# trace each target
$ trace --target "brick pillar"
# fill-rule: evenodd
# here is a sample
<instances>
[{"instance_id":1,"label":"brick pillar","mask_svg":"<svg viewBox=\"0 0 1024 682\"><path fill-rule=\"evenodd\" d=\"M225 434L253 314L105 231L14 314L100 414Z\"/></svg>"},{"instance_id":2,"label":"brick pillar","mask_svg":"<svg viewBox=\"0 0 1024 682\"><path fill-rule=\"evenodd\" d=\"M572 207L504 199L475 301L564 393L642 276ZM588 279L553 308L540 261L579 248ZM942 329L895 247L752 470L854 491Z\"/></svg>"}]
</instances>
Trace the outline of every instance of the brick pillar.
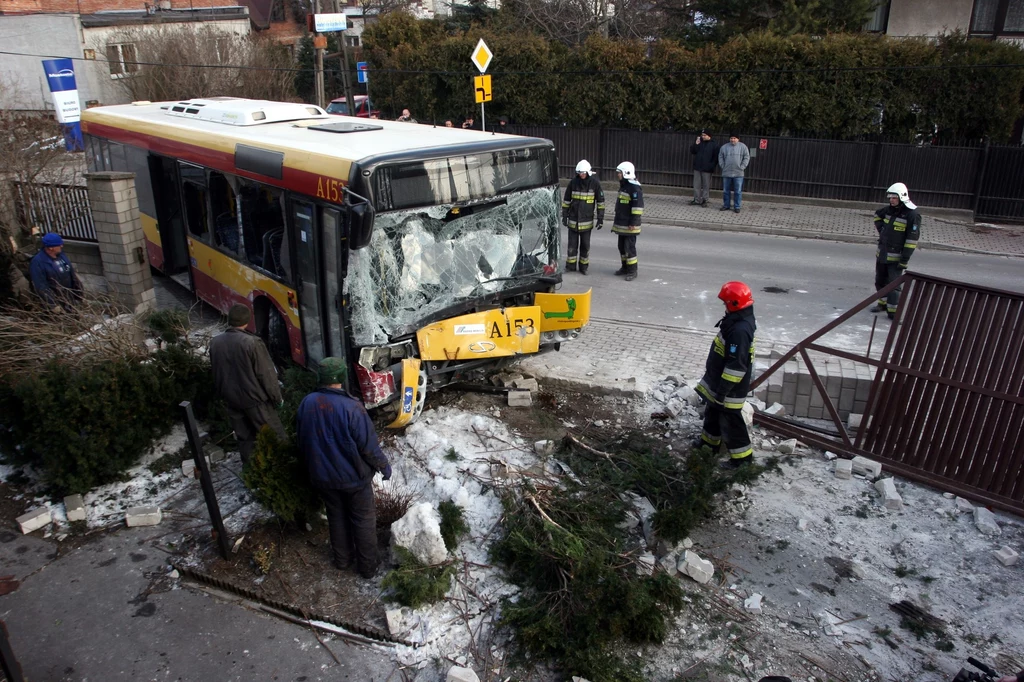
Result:
<instances>
[{"instance_id":1,"label":"brick pillar","mask_svg":"<svg viewBox=\"0 0 1024 682\"><path fill-rule=\"evenodd\" d=\"M120 302L136 313L152 308L155 304L155 297L140 218L133 172L97 172L85 174L93 219L100 250L104 276L111 292Z\"/></svg>"}]
</instances>

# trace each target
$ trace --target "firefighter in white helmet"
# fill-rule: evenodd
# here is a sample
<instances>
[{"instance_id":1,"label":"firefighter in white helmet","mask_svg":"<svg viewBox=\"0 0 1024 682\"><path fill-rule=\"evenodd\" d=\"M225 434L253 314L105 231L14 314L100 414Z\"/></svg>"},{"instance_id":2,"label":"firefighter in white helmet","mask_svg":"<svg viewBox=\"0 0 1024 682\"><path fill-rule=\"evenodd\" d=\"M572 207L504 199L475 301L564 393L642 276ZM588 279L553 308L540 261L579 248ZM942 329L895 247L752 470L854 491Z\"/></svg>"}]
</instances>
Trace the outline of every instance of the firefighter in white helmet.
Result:
<instances>
[{"instance_id":1,"label":"firefighter in white helmet","mask_svg":"<svg viewBox=\"0 0 1024 682\"><path fill-rule=\"evenodd\" d=\"M637 278L638 263L636 247L636 237L640 233L644 205L642 188L636 177L635 167L632 163L626 161L619 164L616 169L620 183L615 210L612 231L618 235L618 248L622 264L621 268L614 273L618 276L624 276L628 282Z\"/></svg>"},{"instance_id":2,"label":"firefighter in white helmet","mask_svg":"<svg viewBox=\"0 0 1024 682\"><path fill-rule=\"evenodd\" d=\"M875 213L874 223L879 235L878 247L876 253L875 289L879 291L905 272L919 240L921 217L917 210L917 206L910 200L907 187L902 183L895 183L887 189L888 205L881 208ZM900 294L901 287L896 287L884 298L879 298L873 312L888 312L888 319L894 319Z\"/></svg>"},{"instance_id":3,"label":"firefighter in white helmet","mask_svg":"<svg viewBox=\"0 0 1024 682\"><path fill-rule=\"evenodd\" d=\"M587 160L581 160L576 167L576 174L567 186L562 205L562 222L568 229L568 239L566 271L578 271L583 275L588 275L591 234L594 228L600 230L603 225L605 210L603 189L600 183Z\"/></svg>"}]
</instances>

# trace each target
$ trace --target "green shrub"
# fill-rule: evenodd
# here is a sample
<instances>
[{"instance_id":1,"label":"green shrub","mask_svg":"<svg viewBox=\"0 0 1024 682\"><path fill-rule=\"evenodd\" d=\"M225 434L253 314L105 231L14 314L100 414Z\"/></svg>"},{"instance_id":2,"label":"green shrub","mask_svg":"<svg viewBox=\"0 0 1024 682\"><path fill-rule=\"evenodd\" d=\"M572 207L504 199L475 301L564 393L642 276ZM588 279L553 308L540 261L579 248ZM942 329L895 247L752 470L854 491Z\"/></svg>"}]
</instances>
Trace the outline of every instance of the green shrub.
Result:
<instances>
[{"instance_id":1,"label":"green shrub","mask_svg":"<svg viewBox=\"0 0 1024 682\"><path fill-rule=\"evenodd\" d=\"M451 585L451 581L455 573L455 563L449 562L432 566L424 565L409 551L401 547L394 547L400 566L387 574L382 582L382 587L393 590L392 599L405 606L416 608L422 605L439 601L444 598Z\"/></svg>"},{"instance_id":2,"label":"green shrub","mask_svg":"<svg viewBox=\"0 0 1024 682\"><path fill-rule=\"evenodd\" d=\"M181 342L189 331L190 323L187 310L178 308L152 310L145 318L146 324L151 332L165 343L172 344Z\"/></svg>"},{"instance_id":3,"label":"green shrub","mask_svg":"<svg viewBox=\"0 0 1024 682\"><path fill-rule=\"evenodd\" d=\"M459 538L469 532L470 528L464 517L464 510L453 501L447 500L439 503L440 525L441 534L447 549L452 552L457 546Z\"/></svg>"},{"instance_id":4,"label":"green shrub","mask_svg":"<svg viewBox=\"0 0 1024 682\"><path fill-rule=\"evenodd\" d=\"M271 427L265 425L258 434L252 457L243 472L243 482L253 493L256 500L285 522L315 522L318 518L321 505L318 495L309 483L306 469L293 439L281 439Z\"/></svg>"},{"instance_id":5,"label":"green shrub","mask_svg":"<svg viewBox=\"0 0 1024 682\"><path fill-rule=\"evenodd\" d=\"M14 464L32 464L39 469L45 482L61 494L84 493L96 486L117 480L125 470L136 464L155 439L181 420L180 401L192 400L197 417L204 418L212 407L214 393L207 360L172 345L143 362L130 360L108 361L78 370L52 362L40 374L0 378L0 443Z\"/></svg>"}]
</instances>

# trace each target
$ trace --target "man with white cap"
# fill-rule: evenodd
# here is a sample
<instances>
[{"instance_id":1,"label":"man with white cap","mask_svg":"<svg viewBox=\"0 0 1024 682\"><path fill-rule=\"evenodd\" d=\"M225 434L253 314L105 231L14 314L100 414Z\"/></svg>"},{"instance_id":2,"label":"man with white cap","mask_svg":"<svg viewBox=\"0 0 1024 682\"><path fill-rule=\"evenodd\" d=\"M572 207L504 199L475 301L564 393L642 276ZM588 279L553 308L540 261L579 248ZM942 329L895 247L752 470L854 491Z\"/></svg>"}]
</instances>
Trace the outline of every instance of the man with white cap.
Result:
<instances>
[{"instance_id":1,"label":"man with white cap","mask_svg":"<svg viewBox=\"0 0 1024 682\"><path fill-rule=\"evenodd\" d=\"M887 193L889 204L876 211L874 221L879 238L876 254L875 288L879 291L905 272L919 240L921 217L917 210L917 206L910 200L907 187L902 183L895 183L888 188ZM900 294L901 287L897 287L888 294L886 298L880 298L872 312L887 312L889 319L894 319Z\"/></svg>"}]
</instances>

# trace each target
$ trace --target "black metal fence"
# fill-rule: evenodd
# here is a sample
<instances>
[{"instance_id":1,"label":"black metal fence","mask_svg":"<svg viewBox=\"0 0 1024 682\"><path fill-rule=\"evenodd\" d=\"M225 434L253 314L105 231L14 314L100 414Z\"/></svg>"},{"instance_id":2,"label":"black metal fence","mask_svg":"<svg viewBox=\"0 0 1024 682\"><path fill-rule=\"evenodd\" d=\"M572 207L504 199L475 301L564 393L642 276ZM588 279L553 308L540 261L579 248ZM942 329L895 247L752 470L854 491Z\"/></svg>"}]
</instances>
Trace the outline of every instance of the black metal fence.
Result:
<instances>
[{"instance_id":1,"label":"black metal fence","mask_svg":"<svg viewBox=\"0 0 1024 682\"><path fill-rule=\"evenodd\" d=\"M883 201L885 189L895 182L903 182L910 188L913 201L924 206L973 210L977 218L1024 220L1024 147L915 145L886 142L867 142L743 135L740 139L749 147L752 159L746 173L744 191L767 194L872 202ZM558 152L563 177L570 177L577 161L586 158L605 180L612 179L615 166L624 159L635 163L641 183L692 188L693 165L690 147L696 136L692 133L645 131L602 128L576 129L554 126L512 126L511 132L552 139ZM713 187L721 189L721 178L713 177Z\"/></svg>"},{"instance_id":2,"label":"black metal fence","mask_svg":"<svg viewBox=\"0 0 1024 682\"><path fill-rule=\"evenodd\" d=\"M45 232L55 232L67 238L83 241L96 242L97 239L88 197L88 192L85 186L48 183L24 183L15 181L13 184L19 217L26 225L39 227Z\"/></svg>"}]
</instances>

